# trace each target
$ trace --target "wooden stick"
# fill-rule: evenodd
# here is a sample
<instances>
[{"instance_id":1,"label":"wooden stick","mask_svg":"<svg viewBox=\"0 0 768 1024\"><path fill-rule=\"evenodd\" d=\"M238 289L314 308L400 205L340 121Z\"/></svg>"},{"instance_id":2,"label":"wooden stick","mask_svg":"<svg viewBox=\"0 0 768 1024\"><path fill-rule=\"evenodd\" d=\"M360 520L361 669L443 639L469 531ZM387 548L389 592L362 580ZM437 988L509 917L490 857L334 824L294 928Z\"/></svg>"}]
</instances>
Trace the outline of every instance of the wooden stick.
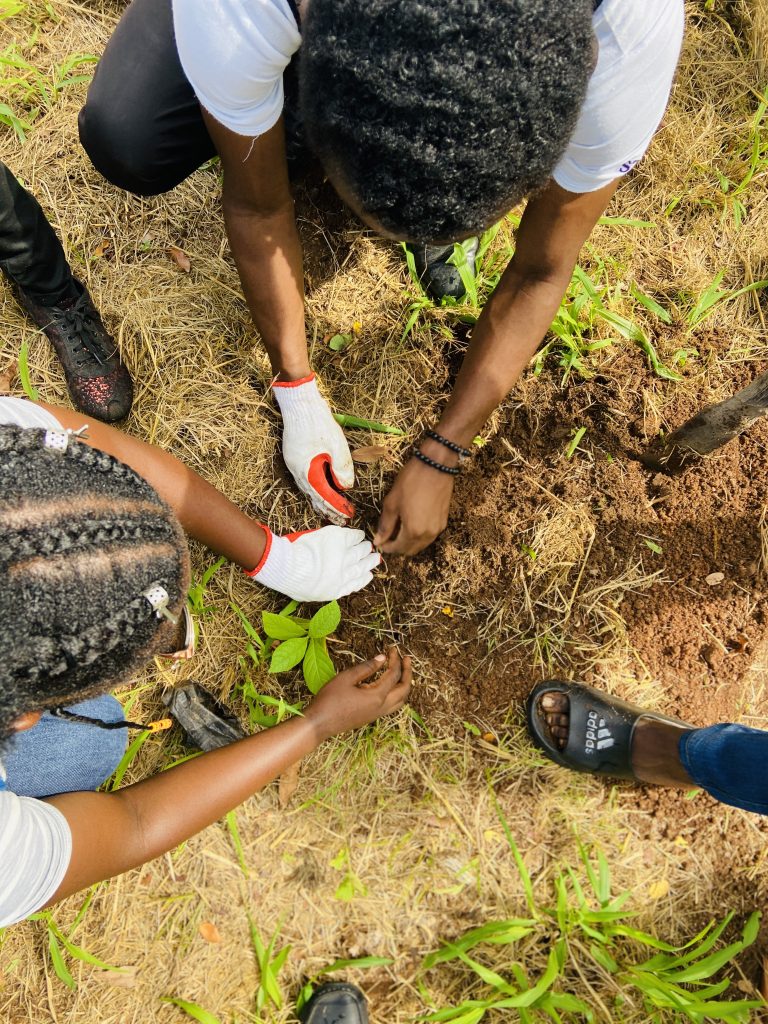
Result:
<instances>
[{"instance_id":1,"label":"wooden stick","mask_svg":"<svg viewBox=\"0 0 768 1024\"><path fill-rule=\"evenodd\" d=\"M700 457L710 454L727 443L750 427L756 420L768 413L768 370L730 398L706 408L690 419L668 437L661 451L650 451L641 456L643 463L650 468L670 474L675 474Z\"/></svg>"}]
</instances>

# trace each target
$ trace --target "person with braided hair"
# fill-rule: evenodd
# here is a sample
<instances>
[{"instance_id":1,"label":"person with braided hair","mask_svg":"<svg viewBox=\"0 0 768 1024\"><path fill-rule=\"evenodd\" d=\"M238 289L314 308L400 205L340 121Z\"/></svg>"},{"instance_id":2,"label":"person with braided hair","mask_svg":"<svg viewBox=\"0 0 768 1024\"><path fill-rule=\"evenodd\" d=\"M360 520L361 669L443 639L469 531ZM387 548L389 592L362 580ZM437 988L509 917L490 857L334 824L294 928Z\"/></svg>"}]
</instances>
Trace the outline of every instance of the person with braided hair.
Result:
<instances>
[{"instance_id":1,"label":"person with braided hair","mask_svg":"<svg viewBox=\"0 0 768 1024\"><path fill-rule=\"evenodd\" d=\"M148 468L145 447L104 426L89 425L90 437L78 436L83 417L20 400L0 398L0 686L0 927L11 924L75 891L150 860L212 823L331 736L361 726L403 706L410 688L411 664L393 649L335 676L300 716L111 794L93 792L115 768L124 748L123 712L108 691L131 677L154 656L177 646L189 579L189 557L183 528L200 524L192 510L196 500L226 516L226 500L178 464L170 466L178 494L165 480L155 487L152 478L170 457L160 452ZM227 548L236 561L246 548L247 525L240 521ZM207 526L200 540L214 540L215 526ZM261 548L270 543L263 527ZM254 531L254 557L260 557Z\"/></svg>"}]
</instances>

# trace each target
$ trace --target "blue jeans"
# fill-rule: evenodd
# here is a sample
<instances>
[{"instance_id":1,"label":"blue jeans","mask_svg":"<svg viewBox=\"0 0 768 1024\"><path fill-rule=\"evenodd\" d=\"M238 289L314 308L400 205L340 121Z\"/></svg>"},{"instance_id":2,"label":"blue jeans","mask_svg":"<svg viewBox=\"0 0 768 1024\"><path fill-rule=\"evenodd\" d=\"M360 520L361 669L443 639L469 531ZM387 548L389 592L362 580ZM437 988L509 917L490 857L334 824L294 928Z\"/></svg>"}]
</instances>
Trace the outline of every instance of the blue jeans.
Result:
<instances>
[{"instance_id":1,"label":"blue jeans","mask_svg":"<svg viewBox=\"0 0 768 1024\"><path fill-rule=\"evenodd\" d=\"M722 802L745 810L768 815L768 732L733 724L718 724L713 726L684 733L679 741L679 752L682 765L695 784Z\"/></svg>"},{"instance_id":2,"label":"blue jeans","mask_svg":"<svg viewBox=\"0 0 768 1024\"><path fill-rule=\"evenodd\" d=\"M35 727L17 734L3 755L7 789L21 796L43 797L65 792L95 790L114 772L127 747L127 729L106 731L93 726L59 719L45 712ZM124 719L123 708L111 694L101 696L68 706L68 710L105 721L120 721Z\"/></svg>"}]
</instances>

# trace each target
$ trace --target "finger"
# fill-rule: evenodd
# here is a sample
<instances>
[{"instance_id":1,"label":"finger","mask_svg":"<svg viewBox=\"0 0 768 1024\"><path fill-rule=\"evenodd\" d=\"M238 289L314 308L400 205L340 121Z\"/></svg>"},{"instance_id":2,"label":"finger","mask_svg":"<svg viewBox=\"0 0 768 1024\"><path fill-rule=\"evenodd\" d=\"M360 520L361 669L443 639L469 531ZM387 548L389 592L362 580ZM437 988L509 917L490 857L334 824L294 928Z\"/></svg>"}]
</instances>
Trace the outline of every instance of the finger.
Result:
<instances>
[{"instance_id":1,"label":"finger","mask_svg":"<svg viewBox=\"0 0 768 1024\"><path fill-rule=\"evenodd\" d=\"M396 647L391 647L388 652L387 659L387 666L378 681L385 686L388 691L395 687L400 681L402 673L402 662L398 651Z\"/></svg>"},{"instance_id":2,"label":"finger","mask_svg":"<svg viewBox=\"0 0 768 1024\"><path fill-rule=\"evenodd\" d=\"M370 571L360 575L356 575L352 580L345 580L342 590L336 595L336 599L355 593L365 588L373 579L373 575Z\"/></svg>"},{"instance_id":3,"label":"finger","mask_svg":"<svg viewBox=\"0 0 768 1024\"><path fill-rule=\"evenodd\" d=\"M366 538L365 534L363 530L346 526L341 527L337 526L327 526L322 528L321 532L325 532L326 536L330 536L329 530L336 534L340 532L345 546L345 550L356 550L359 545L366 543L370 546L370 542Z\"/></svg>"},{"instance_id":4,"label":"finger","mask_svg":"<svg viewBox=\"0 0 768 1024\"><path fill-rule=\"evenodd\" d=\"M385 502L373 540L373 545L385 551L384 545L394 540L400 527L400 521L399 514L395 508L390 509Z\"/></svg>"},{"instance_id":5,"label":"finger","mask_svg":"<svg viewBox=\"0 0 768 1024\"><path fill-rule=\"evenodd\" d=\"M408 556L415 555L425 548L434 538L427 537L415 538L407 534L401 529L395 538L389 542L378 545L379 550L385 554L390 554Z\"/></svg>"},{"instance_id":6,"label":"finger","mask_svg":"<svg viewBox=\"0 0 768 1024\"><path fill-rule=\"evenodd\" d=\"M311 460L307 474L307 483L317 497L337 514L350 518L355 514L354 505L339 491L342 489L333 473L331 458L328 453L320 453Z\"/></svg>"},{"instance_id":7,"label":"finger","mask_svg":"<svg viewBox=\"0 0 768 1024\"><path fill-rule=\"evenodd\" d=\"M383 654L378 654L370 659L352 667L343 673L350 683L357 685L362 684L383 667L387 657Z\"/></svg>"},{"instance_id":8,"label":"finger","mask_svg":"<svg viewBox=\"0 0 768 1024\"><path fill-rule=\"evenodd\" d=\"M388 712L393 712L398 710L404 706L410 694L412 683L412 661L410 656L404 656L402 660L402 672L400 680L392 689L387 696Z\"/></svg>"},{"instance_id":9,"label":"finger","mask_svg":"<svg viewBox=\"0 0 768 1024\"><path fill-rule=\"evenodd\" d=\"M346 566L346 568L355 574L361 574L372 571L377 568L381 561L381 556L379 552L371 551L370 549L366 552L362 552L360 555L350 559Z\"/></svg>"}]
</instances>

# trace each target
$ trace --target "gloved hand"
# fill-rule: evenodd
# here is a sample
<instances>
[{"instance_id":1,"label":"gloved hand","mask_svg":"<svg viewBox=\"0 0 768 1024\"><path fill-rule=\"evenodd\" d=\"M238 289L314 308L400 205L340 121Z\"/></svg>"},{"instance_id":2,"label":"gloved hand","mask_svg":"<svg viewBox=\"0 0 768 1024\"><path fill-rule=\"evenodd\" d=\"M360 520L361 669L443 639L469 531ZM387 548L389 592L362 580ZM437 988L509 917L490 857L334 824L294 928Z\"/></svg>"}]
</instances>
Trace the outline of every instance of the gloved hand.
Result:
<instances>
[{"instance_id":1,"label":"gloved hand","mask_svg":"<svg viewBox=\"0 0 768 1024\"><path fill-rule=\"evenodd\" d=\"M366 539L363 531L333 526L281 536L274 535L265 525L261 524L267 535L267 543L260 562L254 569L246 574L262 584L299 602L323 602L330 601L362 589L372 580L372 570L381 562L381 557Z\"/></svg>"},{"instance_id":2,"label":"gloved hand","mask_svg":"<svg viewBox=\"0 0 768 1024\"><path fill-rule=\"evenodd\" d=\"M313 507L319 514L341 526L354 515L354 505L338 491L354 486L354 468L348 444L341 428L334 419L327 403L319 392L315 375L299 381L273 384L274 395L283 417L283 457L288 468L301 491L308 496Z\"/></svg>"}]
</instances>

